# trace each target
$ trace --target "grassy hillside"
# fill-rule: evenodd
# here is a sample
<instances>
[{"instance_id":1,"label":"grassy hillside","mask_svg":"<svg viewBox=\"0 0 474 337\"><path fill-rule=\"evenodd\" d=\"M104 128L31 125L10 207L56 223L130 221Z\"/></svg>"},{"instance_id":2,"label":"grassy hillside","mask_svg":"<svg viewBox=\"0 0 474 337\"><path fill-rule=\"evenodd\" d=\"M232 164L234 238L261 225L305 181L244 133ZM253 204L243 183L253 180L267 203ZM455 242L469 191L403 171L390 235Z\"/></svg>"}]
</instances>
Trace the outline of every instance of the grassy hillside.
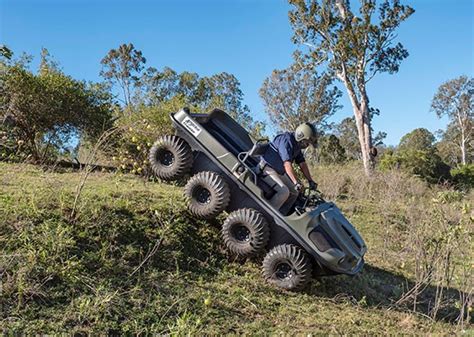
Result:
<instances>
[{"instance_id":1,"label":"grassy hillside","mask_svg":"<svg viewBox=\"0 0 474 337\"><path fill-rule=\"evenodd\" d=\"M369 183L359 176L333 168L319 169L316 174L324 192L338 203L366 240L368 246L367 265L363 272L355 277L339 276L314 280L304 293L288 293L268 286L260 276L260 261L234 261L226 254L219 236L219 219L208 222L193 220L186 211L180 186L147 182L133 176L104 173L92 173L74 207L77 187L81 180L81 173L47 172L32 166L0 163L0 332L91 332L112 333L116 332L189 334L206 333L288 333L377 334L424 333L451 334L469 330L469 324L462 327L454 321L459 312L456 308L457 288L466 288L465 275L449 285L441 310L435 319L429 318L429 303L437 289L427 284L415 307L408 301L400 301L416 280L416 264L410 251L406 248L408 225L421 217L412 213L415 206L430 202L441 191L433 191L421 183L404 183L405 177L388 176ZM449 204L464 205L472 201L472 194L460 197ZM472 261L470 255L462 263Z\"/></svg>"}]
</instances>

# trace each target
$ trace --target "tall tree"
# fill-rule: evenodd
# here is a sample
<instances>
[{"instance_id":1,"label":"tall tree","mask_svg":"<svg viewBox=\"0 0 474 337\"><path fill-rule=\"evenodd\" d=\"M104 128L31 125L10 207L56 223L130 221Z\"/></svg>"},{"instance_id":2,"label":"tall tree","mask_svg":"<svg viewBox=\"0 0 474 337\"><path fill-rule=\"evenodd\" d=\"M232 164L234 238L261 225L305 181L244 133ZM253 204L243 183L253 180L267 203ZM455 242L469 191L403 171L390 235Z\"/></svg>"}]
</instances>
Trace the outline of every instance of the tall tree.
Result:
<instances>
[{"instance_id":1,"label":"tall tree","mask_svg":"<svg viewBox=\"0 0 474 337\"><path fill-rule=\"evenodd\" d=\"M310 122L316 125L324 124L328 117L334 114L342 106L337 103L341 93L339 89L332 85L333 80L326 74L318 75L311 65L304 64L298 54L295 54L296 62L291 65L287 68L282 70L274 70L270 76L264 80L262 87L260 89L260 95L265 105L265 109L271 120L280 130L294 130L303 122Z\"/></svg>"},{"instance_id":2,"label":"tall tree","mask_svg":"<svg viewBox=\"0 0 474 337\"><path fill-rule=\"evenodd\" d=\"M335 133L339 138L341 146L345 149L347 158L350 159L356 159L358 160L362 158L361 148L358 137L358 132L356 122L354 117L348 117L344 119L339 123L335 125ZM373 138L373 146L379 146L383 145L383 141L387 136L386 132L380 131L375 134ZM378 114L378 110L374 109L371 115ZM370 133L374 134L374 130L372 128Z\"/></svg>"},{"instance_id":3,"label":"tall tree","mask_svg":"<svg viewBox=\"0 0 474 337\"><path fill-rule=\"evenodd\" d=\"M439 142L436 143L436 146L440 155L443 160L451 166L455 167L462 163L462 152L460 151L460 147L461 133L456 121L452 121L447 126L446 130L442 130L438 131ZM471 163L474 158L474 142L472 139L470 142L466 142L466 162Z\"/></svg>"},{"instance_id":4,"label":"tall tree","mask_svg":"<svg viewBox=\"0 0 474 337\"><path fill-rule=\"evenodd\" d=\"M467 149L473 137L474 131L474 102L473 98L474 92L474 78L469 78L466 76L461 76L457 78L446 82L440 86L432 101L431 107L438 117L448 116L451 122L457 127L459 135L457 141L461 154L461 161L464 166L467 162Z\"/></svg>"},{"instance_id":5,"label":"tall tree","mask_svg":"<svg viewBox=\"0 0 474 337\"><path fill-rule=\"evenodd\" d=\"M311 47L306 56L316 65L326 66L344 85L351 102L358 132L359 141L366 174L370 175L374 167L374 157L371 149L373 145L371 126L369 96L367 92L367 84L377 73L386 72L392 74L398 72L401 61L407 57L408 53L401 43L394 44L397 29L401 22L407 19L414 11L411 7L400 4L400 0L384 0L378 6L375 0L359 0L358 16L352 9L348 0L288 0L295 8L289 12L289 20L294 31L293 42ZM378 8L378 18L373 18Z\"/></svg>"},{"instance_id":6,"label":"tall tree","mask_svg":"<svg viewBox=\"0 0 474 337\"><path fill-rule=\"evenodd\" d=\"M200 77L197 73L187 72L178 73L169 67L166 67L161 71L154 68L149 68L144 72L141 82L145 92L145 102L150 105L155 105L178 96L182 97L184 102L205 111L218 107L223 109L227 112L243 126L252 132L254 136L260 136L264 129L263 124L254 120L250 113L250 109L243 102L243 93L240 87L240 83L234 75L225 72L206 77Z\"/></svg>"},{"instance_id":7,"label":"tall tree","mask_svg":"<svg viewBox=\"0 0 474 337\"><path fill-rule=\"evenodd\" d=\"M111 85L118 85L122 91L124 99L124 104L129 107L132 102L132 95L133 88L139 86L139 82L144 65L147 61L143 56L141 51L135 49L132 43L120 45L117 49L111 49L105 57L101 60L102 68L100 75L104 77Z\"/></svg>"}]
</instances>

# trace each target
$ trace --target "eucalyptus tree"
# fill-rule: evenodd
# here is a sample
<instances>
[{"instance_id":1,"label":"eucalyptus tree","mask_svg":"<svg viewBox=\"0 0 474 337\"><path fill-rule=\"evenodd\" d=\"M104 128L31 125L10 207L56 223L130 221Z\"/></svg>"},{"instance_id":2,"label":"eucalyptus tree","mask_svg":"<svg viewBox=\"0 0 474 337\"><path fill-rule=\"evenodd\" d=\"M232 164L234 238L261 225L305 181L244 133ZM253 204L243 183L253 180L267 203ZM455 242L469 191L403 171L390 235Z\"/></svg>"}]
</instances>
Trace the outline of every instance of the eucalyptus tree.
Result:
<instances>
[{"instance_id":1,"label":"eucalyptus tree","mask_svg":"<svg viewBox=\"0 0 474 337\"><path fill-rule=\"evenodd\" d=\"M349 0L288 0L293 7L289 14L289 20L294 32L293 41L298 44L310 47L305 56L315 64L326 68L329 72L343 83L349 97L355 118L364 166L367 175L371 174L375 164L371 126L369 95L367 91L367 83L379 73L386 72L392 74L398 72L401 61L408 56L408 52L401 43L395 43L397 36L396 31L400 24L413 14L414 10L410 6L402 5L399 0L383 0L378 5L376 0L359 0L356 6L351 6Z\"/></svg>"},{"instance_id":2,"label":"eucalyptus tree","mask_svg":"<svg viewBox=\"0 0 474 337\"><path fill-rule=\"evenodd\" d=\"M456 142L461 153L461 161L464 166L468 162L468 156L467 149L472 147L474 132L474 102L473 98L474 92L474 78L470 78L466 76L462 76L446 82L440 86L432 101L431 107L438 117L447 116L450 120L450 127L457 129L457 133Z\"/></svg>"},{"instance_id":3,"label":"eucalyptus tree","mask_svg":"<svg viewBox=\"0 0 474 337\"><path fill-rule=\"evenodd\" d=\"M111 49L103 59L101 60L102 68L100 75L112 85L118 85L123 94L123 101L126 106L131 106L133 94L133 89L139 86L141 82L139 82L146 60L141 51L136 49L132 43L120 45L117 49Z\"/></svg>"},{"instance_id":4,"label":"eucalyptus tree","mask_svg":"<svg viewBox=\"0 0 474 337\"><path fill-rule=\"evenodd\" d=\"M332 85L333 79L326 74L317 74L311 65L304 64L298 54L295 54L295 62L285 69L279 70L273 70L272 74L264 80L262 87L260 89L260 95L263 100L266 112L273 124L281 130L295 130L303 121L312 123L317 126L324 125L328 117L334 114L342 106L338 104L338 100L342 93L338 88Z\"/></svg>"}]
</instances>

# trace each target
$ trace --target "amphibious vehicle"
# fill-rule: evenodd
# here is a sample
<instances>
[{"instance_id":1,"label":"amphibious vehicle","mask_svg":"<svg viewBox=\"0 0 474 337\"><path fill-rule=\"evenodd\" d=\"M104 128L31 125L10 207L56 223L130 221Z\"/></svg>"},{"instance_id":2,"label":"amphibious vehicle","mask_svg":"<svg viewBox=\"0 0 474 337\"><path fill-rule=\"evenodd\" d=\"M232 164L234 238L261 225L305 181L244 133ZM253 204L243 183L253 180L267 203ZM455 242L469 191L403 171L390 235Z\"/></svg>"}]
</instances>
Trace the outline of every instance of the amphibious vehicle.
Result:
<instances>
[{"instance_id":1,"label":"amphibious vehicle","mask_svg":"<svg viewBox=\"0 0 474 337\"><path fill-rule=\"evenodd\" d=\"M207 114L194 114L186 108L170 115L177 134L161 136L151 148L149 157L152 168L156 176L165 180L175 180L189 177L184 189L190 212L198 218L214 218L223 211L227 216L222 226L222 236L225 244L230 253L240 257L249 258L264 254L262 270L265 279L275 285L288 290L301 290L314 275L348 274L353 275L359 272L364 264L364 255L367 249L363 239L334 203L325 201L319 192L307 189L302 192L294 205L286 205L284 213L271 206L269 200L275 192L272 186L266 183L258 164L260 157L271 145L267 140L254 140L247 131L226 113L218 108Z\"/></svg>"}]
</instances>

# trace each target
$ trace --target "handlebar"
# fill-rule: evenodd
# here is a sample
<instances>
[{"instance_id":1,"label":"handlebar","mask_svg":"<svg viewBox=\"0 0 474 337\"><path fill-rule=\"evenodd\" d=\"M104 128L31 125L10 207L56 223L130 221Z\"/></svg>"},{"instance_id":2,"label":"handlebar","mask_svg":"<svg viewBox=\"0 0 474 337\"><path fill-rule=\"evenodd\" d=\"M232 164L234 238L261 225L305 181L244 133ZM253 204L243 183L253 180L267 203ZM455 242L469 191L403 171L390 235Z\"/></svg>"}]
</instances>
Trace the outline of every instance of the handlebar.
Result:
<instances>
[{"instance_id":1,"label":"handlebar","mask_svg":"<svg viewBox=\"0 0 474 337\"><path fill-rule=\"evenodd\" d=\"M307 204L312 201L317 202L325 202L325 201L322 196L322 192L318 190L313 190L308 187L305 187L301 193L305 200L303 206L303 208L305 208L309 205Z\"/></svg>"}]
</instances>

